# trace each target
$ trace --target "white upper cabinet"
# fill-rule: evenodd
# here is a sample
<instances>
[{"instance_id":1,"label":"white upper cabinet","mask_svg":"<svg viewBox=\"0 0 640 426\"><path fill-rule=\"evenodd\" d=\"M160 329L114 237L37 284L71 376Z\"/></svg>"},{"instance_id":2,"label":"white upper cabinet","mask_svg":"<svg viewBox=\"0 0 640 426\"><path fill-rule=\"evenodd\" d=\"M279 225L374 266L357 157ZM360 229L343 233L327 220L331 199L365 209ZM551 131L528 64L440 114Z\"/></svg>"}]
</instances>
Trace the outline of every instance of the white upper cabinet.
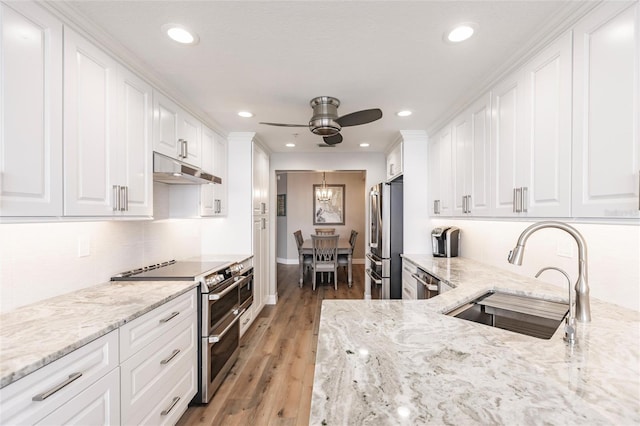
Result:
<instances>
[{"instance_id":1,"label":"white upper cabinet","mask_svg":"<svg viewBox=\"0 0 640 426\"><path fill-rule=\"evenodd\" d=\"M399 176L403 174L403 143L401 139L393 148L386 158L387 174L387 180L392 180Z\"/></svg>"},{"instance_id":2,"label":"white upper cabinet","mask_svg":"<svg viewBox=\"0 0 640 426\"><path fill-rule=\"evenodd\" d=\"M94 216L133 215L148 216L152 214L152 193L151 132L152 118L151 101L152 91L150 86L115 62L110 56L70 29L65 29L64 40L65 71L64 76L64 135L64 180L65 196L64 213L68 216Z\"/></svg>"},{"instance_id":3,"label":"white upper cabinet","mask_svg":"<svg viewBox=\"0 0 640 426\"><path fill-rule=\"evenodd\" d=\"M9 5L0 2L0 49L2 56L0 63L0 120L2 124L0 132L0 216L62 216L62 23L34 4L23 2L13 2Z\"/></svg>"},{"instance_id":4,"label":"white upper cabinet","mask_svg":"<svg viewBox=\"0 0 640 426\"><path fill-rule=\"evenodd\" d=\"M118 175L120 184L126 187L126 215L149 216L153 215L152 124L152 87L137 76L120 66L118 74L118 88L119 92L118 109L120 114L118 129L119 151L117 156L119 166L122 168Z\"/></svg>"},{"instance_id":5,"label":"white upper cabinet","mask_svg":"<svg viewBox=\"0 0 640 426\"><path fill-rule=\"evenodd\" d=\"M492 160L493 165L492 172L492 214L499 216L508 216L515 212L514 201L517 183L518 155L522 149L522 141L524 137L523 124L524 120L521 79L520 74L516 73L503 81L492 89L491 104L493 112L491 134Z\"/></svg>"},{"instance_id":6,"label":"white upper cabinet","mask_svg":"<svg viewBox=\"0 0 640 426\"><path fill-rule=\"evenodd\" d=\"M116 82L117 63L108 55L67 27L64 33L64 138L64 171L65 215L77 216L112 215L118 211L123 194L115 182L117 149L116 102L117 93Z\"/></svg>"},{"instance_id":7,"label":"white upper cabinet","mask_svg":"<svg viewBox=\"0 0 640 426\"><path fill-rule=\"evenodd\" d=\"M154 95L154 150L169 157L182 161L197 167L201 167L202 163L202 150L201 145L202 125L197 119L183 109L173 101L155 90Z\"/></svg>"},{"instance_id":8,"label":"white upper cabinet","mask_svg":"<svg viewBox=\"0 0 640 426\"><path fill-rule=\"evenodd\" d=\"M253 215L263 215L268 213L268 200L269 178L269 158L265 152L255 143L253 143Z\"/></svg>"},{"instance_id":9,"label":"white upper cabinet","mask_svg":"<svg viewBox=\"0 0 640 426\"><path fill-rule=\"evenodd\" d=\"M429 213L434 215L447 216L451 216L451 189L452 185L451 181L452 177L451 170L452 140L451 126L447 126L437 133L429 145L429 207Z\"/></svg>"},{"instance_id":10,"label":"white upper cabinet","mask_svg":"<svg viewBox=\"0 0 640 426\"><path fill-rule=\"evenodd\" d=\"M506 78L492 90L491 106L493 111L491 132L493 171L492 183L493 195L493 214L501 216L564 217L570 216L571 202L570 190L571 184L571 34L567 33L544 50L517 72Z\"/></svg>"},{"instance_id":11,"label":"white upper cabinet","mask_svg":"<svg viewBox=\"0 0 640 426\"><path fill-rule=\"evenodd\" d=\"M490 121L491 117L490 102L490 95L488 94L482 97L455 120L452 125L452 152L453 184L452 211L454 215L467 215L480 216L489 214L490 200Z\"/></svg>"},{"instance_id":12,"label":"white upper cabinet","mask_svg":"<svg viewBox=\"0 0 640 426\"><path fill-rule=\"evenodd\" d=\"M630 4L606 4L594 10L574 28L574 98L573 131L574 135L573 154L573 215L580 217L639 218L640 154L640 13L637 1Z\"/></svg>"},{"instance_id":13,"label":"white upper cabinet","mask_svg":"<svg viewBox=\"0 0 640 426\"><path fill-rule=\"evenodd\" d=\"M537 217L567 217L571 215L571 64L571 33L567 33L526 64L523 70L524 78L524 135L522 157L518 159L518 174L516 186L520 188L522 202L520 208L522 214Z\"/></svg>"},{"instance_id":14,"label":"white upper cabinet","mask_svg":"<svg viewBox=\"0 0 640 426\"><path fill-rule=\"evenodd\" d=\"M200 216L219 216L226 215L227 210L226 205L226 178L226 140L212 130L205 126L202 126L202 169L206 172L210 173L222 180L222 184L201 185Z\"/></svg>"}]
</instances>

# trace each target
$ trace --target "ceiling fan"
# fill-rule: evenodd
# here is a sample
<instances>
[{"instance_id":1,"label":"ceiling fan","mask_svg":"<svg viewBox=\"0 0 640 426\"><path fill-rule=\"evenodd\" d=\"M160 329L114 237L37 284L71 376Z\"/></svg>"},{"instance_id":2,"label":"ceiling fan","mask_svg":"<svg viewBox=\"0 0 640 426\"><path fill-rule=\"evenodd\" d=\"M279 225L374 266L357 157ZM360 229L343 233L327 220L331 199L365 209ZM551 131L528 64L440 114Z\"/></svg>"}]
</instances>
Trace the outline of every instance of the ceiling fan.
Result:
<instances>
[{"instance_id":1,"label":"ceiling fan","mask_svg":"<svg viewBox=\"0 0 640 426\"><path fill-rule=\"evenodd\" d=\"M376 108L358 111L342 116L338 116L337 110L341 102L336 98L328 96L314 97L309 103L313 110L313 115L308 124L291 124L264 122L260 122L260 124L283 127L308 127L315 134L323 136L324 142L329 145L335 145L343 141L343 136L339 133L343 127L355 126L369 123L377 120L382 117L382 111Z\"/></svg>"}]
</instances>

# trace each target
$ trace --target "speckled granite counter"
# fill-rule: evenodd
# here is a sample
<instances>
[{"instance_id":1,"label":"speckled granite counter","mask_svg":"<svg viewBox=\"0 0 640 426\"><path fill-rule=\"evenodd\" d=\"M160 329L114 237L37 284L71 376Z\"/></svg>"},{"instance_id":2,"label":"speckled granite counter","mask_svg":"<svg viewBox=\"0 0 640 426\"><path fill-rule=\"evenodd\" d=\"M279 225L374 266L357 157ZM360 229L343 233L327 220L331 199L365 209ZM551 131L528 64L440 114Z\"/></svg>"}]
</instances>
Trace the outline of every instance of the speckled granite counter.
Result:
<instances>
[{"instance_id":1,"label":"speckled granite counter","mask_svg":"<svg viewBox=\"0 0 640 426\"><path fill-rule=\"evenodd\" d=\"M0 316L0 388L4 387L39 368L52 362L99 337L113 330L195 287L196 282L149 281L106 283L23 307Z\"/></svg>"},{"instance_id":2,"label":"speckled granite counter","mask_svg":"<svg viewBox=\"0 0 640 426\"><path fill-rule=\"evenodd\" d=\"M442 314L492 289L566 302L566 292L557 287L463 258L441 259L418 255L404 255L410 260L457 288L430 300L410 301L351 300L323 302L320 325L311 411L310 424L319 425L373 424L377 425L422 424L640 424L640 313L592 299L592 323L578 325L578 343L572 348L564 343L562 325L550 340L543 340L447 316Z\"/></svg>"}]
</instances>

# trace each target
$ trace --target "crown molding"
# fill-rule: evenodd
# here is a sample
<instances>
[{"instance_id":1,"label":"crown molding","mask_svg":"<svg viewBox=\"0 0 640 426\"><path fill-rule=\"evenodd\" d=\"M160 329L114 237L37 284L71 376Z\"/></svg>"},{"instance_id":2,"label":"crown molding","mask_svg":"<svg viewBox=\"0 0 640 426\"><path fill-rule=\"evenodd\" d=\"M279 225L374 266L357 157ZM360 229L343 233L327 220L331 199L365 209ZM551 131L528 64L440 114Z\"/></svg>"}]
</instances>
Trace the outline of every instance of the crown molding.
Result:
<instances>
[{"instance_id":1,"label":"crown molding","mask_svg":"<svg viewBox=\"0 0 640 426\"><path fill-rule=\"evenodd\" d=\"M211 116L189 100L180 92L154 72L124 45L115 39L100 26L77 9L74 5L67 1L40 1L36 3L62 21L63 25L71 28L105 51L116 60L145 80L156 89L174 101L218 134L227 137L229 132L223 129L221 125Z\"/></svg>"},{"instance_id":2,"label":"crown molding","mask_svg":"<svg viewBox=\"0 0 640 426\"><path fill-rule=\"evenodd\" d=\"M562 9L537 30L528 43L523 44L509 59L483 80L467 95L460 98L443 114L426 126L428 135L432 135L451 121L459 114L474 103L500 81L510 74L518 70L550 44L572 28L578 20L582 18L588 13L607 0L596 0L592 1L568 1Z\"/></svg>"}]
</instances>

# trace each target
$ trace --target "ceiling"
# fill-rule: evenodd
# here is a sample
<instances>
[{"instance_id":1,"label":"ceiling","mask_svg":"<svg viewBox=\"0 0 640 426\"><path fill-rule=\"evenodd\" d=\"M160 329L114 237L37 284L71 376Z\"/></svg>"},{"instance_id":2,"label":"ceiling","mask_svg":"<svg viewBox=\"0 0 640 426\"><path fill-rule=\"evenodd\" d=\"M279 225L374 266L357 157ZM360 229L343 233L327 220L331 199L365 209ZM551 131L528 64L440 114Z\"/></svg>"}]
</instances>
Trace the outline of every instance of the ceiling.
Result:
<instances>
[{"instance_id":1,"label":"ceiling","mask_svg":"<svg viewBox=\"0 0 640 426\"><path fill-rule=\"evenodd\" d=\"M108 1L68 1L68 6L105 31L125 47L169 87L180 93L219 125L221 131L253 131L274 152L319 152L322 139L305 128L283 128L260 125L260 121L307 124L311 116L310 99L317 96L333 96L340 99L339 116L362 109L381 108L383 119L365 125L343 128L344 142L328 152L364 151L358 145L362 142L370 143L369 151L384 151L402 130L429 129L445 118L510 61L539 38L540 30L567 8L567 1L291 1ZM160 27L167 23L179 23L195 31L201 39L196 46L182 46L166 38ZM454 45L443 42L443 33L458 23L469 21L479 24L477 34L465 42ZM413 116L403 118L395 115L402 109L412 109ZM244 119L236 114L242 110L251 111L255 117ZM296 148L285 148L286 142L296 142Z\"/></svg>"}]
</instances>

